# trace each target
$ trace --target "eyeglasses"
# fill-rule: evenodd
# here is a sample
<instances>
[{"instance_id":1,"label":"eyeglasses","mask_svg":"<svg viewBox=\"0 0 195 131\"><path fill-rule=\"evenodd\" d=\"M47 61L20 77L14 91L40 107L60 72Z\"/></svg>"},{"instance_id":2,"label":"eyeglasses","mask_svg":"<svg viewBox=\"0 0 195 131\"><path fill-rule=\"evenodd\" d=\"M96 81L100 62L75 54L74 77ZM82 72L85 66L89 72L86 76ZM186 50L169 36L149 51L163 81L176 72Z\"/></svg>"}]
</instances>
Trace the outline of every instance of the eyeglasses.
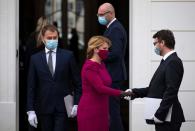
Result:
<instances>
[{"instance_id":1,"label":"eyeglasses","mask_svg":"<svg viewBox=\"0 0 195 131\"><path fill-rule=\"evenodd\" d=\"M154 46L159 43L162 43L159 41L155 41L157 42L153 42L153 44Z\"/></svg>"},{"instance_id":2,"label":"eyeglasses","mask_svg":"<svg viewBox=\"0 0 195 131\"><path fill-rule=\"evenodd\" d=\"M106 11L106 12L101 14L97 14L97 16L103 16L107 14L108 13L110 13L110 11Z\"/></svg>"}]
</instances>

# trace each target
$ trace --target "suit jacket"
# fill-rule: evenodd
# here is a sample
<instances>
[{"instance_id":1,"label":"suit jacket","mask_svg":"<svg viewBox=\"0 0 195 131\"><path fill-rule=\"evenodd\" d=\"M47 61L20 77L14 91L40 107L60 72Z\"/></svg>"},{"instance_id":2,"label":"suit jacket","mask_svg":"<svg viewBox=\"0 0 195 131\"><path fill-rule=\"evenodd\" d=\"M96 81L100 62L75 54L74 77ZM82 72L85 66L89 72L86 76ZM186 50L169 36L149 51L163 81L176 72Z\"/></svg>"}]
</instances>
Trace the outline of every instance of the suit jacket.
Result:
<instances>
[{"instance_id":1,"label":"suit jacket","mask_svg":"<svg viewBox=\"0 0 195 131\"><path fill-rule=\"evenodd\" d=\"M55 110L59 111L60 112L65 112L64 97L72 92L71 87L73 84L74 88L74 104L78 104L79 99L81 94L81 84L80 75L73 56L73 53L69 51L61 49L57 49L56 56L56 64L55 71L53 77L49 70L47 63L45 50L37 53L32 56L31 58L28 77L28 82L27 103L27 111L33 110L37 113L41 113L42 114L46 113L51 113Z\"/></svg>"},{"instance_id":2,"label":"suit jacket","mask_svg":"<svg viewBox=\"0 0 195 131\"><path fill-rule=\"evenodd\" d=\"M126 48L127 40L126 32L124 28L121 23L117 20L115 20L104 33L104 36L110 39L112 43L111 49L107 60L105 62L107 68L110 74L113 81L119 81L126 80L127 78L126 70L125 65L125 60L124 60Z\"/></svg>"},{"instance_id":3,"label":"suit jacket","mask_svg":"<svg viewBox=\"0 0 195 131\"><path fill-rule=\"evenodd\" d=\"M162 99L162 100L159 107L154 115L155 115L155 117L164 122L166 118L170 107L172 106L171 122L176 122L174 123L180 122L184 122L185 120L182 108L180 103L178 99L178 93L179 89L183 76L184 71L182 62L180 58L178 57L176 53L172 53L164 62L161 63L153 76L151 81L149 85L149 87L136 89L131 90L136 94L132 98L132 99L140 97L158 98ZM151 123L151 121L147 121L145 122Z\"/></svg>"}]
</instances>

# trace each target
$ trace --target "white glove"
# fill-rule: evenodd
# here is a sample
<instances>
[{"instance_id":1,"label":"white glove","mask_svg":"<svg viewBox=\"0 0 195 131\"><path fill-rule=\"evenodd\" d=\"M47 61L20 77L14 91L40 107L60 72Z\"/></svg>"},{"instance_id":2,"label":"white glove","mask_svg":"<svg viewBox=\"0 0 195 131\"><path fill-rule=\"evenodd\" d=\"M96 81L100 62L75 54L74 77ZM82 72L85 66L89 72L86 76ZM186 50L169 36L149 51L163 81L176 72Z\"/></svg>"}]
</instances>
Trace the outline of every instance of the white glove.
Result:
<instances>
[{"instance_id":1,"label":"white glove","mask_svg":"<svg viewBox=\"0 0 195 131\"><path fill-rule=\"evenodd\" d=\"M35 111L29 111L27 112L28 116L28 121L30 125L36 128L37 128L38 120L37 122L37 117L35 113Z\"/></svg>"},{"instance_id":2,"label":"white glove","mask_svg":"<svg viewBox=\"0 0 195 131\"><path fill-rule=\"evenodd\" d=\"M157 123L162 123L164 122L160 120L154 116L154 122Z\"/></svg>"},{"instance_id":3,"label":"white glove","mask_svg":"<svg viewBox=\"0 0 195 131\"><path fill-rule=\"evenodd\" d=\"M71 116L72 118L76 116L77 115L77 111L78 105L74 105L71 112Z\"/></svg>"},{"instance_id":4,"label":"white glove","mask_svg":"<svg viewBox=\"0 0 195 131\"><path fill-rule=\"evenodd\" d=\"M125 96L124 99L129 101L130 99L131 101L131 96ZM128 91L132 92L132 90L131 89L127 89L127 90L124 91L126 92L130 92Z\"/></svg>"}]
</instances>

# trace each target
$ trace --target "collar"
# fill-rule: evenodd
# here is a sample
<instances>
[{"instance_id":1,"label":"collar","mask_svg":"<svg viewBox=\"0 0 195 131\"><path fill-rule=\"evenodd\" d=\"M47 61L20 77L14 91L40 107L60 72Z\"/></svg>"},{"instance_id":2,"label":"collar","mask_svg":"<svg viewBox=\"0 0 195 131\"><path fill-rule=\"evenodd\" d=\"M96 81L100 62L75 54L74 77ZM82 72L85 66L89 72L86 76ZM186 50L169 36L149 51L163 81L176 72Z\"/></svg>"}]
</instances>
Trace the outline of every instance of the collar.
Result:
<instances>
[{"instance_id":1,"label":"collar","mask_svg":"<svg viewBox=\"0 0 195 131\"><path fill-rule=\"evenodd\" d=\"M173 50L169 52L163 56L163 60L165 60L172 54L176 52L176 51Z\"/></svg>"},{"instance_id":2,"label":"collar","mask_svg":"<svg viewBox=\"0 0 195 131\"><path fill-rule=\"evenodd\" d=\"M47 54L50 50L45 47L45 53ZM58 48L56 48L52 50L55 54L56 53L57 49Z\"/></svg>"},{"instance_id":3,"label":"collar","mask_svg":"<svg viewBox=\"0 0 195 131\"><path fill-rule=\"evenodd\" d=\"M108 29L109 27L116 19L115 17L112 21L111 20L107 26Z\"/></svg>"}]
</instances>

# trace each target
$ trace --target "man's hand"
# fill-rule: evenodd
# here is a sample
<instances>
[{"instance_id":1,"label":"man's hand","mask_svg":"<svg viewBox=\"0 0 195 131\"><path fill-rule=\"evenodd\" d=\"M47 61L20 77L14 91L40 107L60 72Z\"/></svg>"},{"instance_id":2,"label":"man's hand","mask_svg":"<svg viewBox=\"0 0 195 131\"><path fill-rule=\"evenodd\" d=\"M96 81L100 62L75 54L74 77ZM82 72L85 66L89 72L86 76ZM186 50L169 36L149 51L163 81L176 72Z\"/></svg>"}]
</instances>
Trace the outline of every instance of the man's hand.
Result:
<instances>
[{"instance_id":1,"label":"man's hand","mask_svg":"<svg viewBox=\"0 0 195 131\"><path fill-rule=\"evenodd\" d=\"M77 115L77 111L78 105L74 105L71 112L71 116L72 118L76 116Z\"/></svg>"},{"instance_id":2,"label":"man's hand","mask_svg":"<svg viewBox=\"0 0 195 131\"><path fill-rule=\"evenodd\" d=\"M131 96L125 96L124 99L129 101L130 99L131 101ZM127 90L124 91L126 92L132 92L132 90L131 89L127 89Z\"/></svg>"},{"instance_id":3,"label":"man's hand","mask_svg":"<svg viewBox=\"0 0 195 131\"><path fill-rule=\"evenodd\" d=\"M36 128L37 128L38 120L37 122L37 117L35 113L35 111L29 111L27 112L28 116L28 121L30 125Z\"/></svg>"}]
</instances>

